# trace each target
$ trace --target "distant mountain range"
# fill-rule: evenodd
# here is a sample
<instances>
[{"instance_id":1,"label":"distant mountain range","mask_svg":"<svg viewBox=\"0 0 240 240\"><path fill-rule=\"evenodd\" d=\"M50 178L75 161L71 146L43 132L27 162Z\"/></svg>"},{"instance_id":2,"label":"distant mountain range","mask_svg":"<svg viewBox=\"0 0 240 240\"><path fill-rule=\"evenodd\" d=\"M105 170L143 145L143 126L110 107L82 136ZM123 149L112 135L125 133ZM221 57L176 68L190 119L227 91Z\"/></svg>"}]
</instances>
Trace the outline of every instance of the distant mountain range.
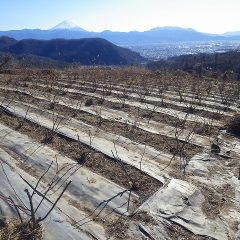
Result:
<instances>
[{"instance_id":1,"label":"distant mountain range","mask_svg":"<svg viewBox=\"0 0 240 240\"><path fill-rule=\"evenodd\" d=\"M104 39L96 38L90 38L67 40L63 39L45 40L35 40L31 39L23 40L18 41L12 38L6 37L0 37L0 54L9 53L19 59L19 57L23 58L34 59L37 63L37 57L50 59L56 61L60 62L73 63L79 63L85 65L124 65L134 63L139 63L145 60L139 54L128 49L117 46L108 41Z\"/></svg>"},{"instance_id":2,"label":"distant mountain range","mask_svg":"<svg viewBox=\"0 0 240 240\"><path fill-rule=\"evenodd\" d=\"M95 32L87 31L73 23L65 21L48 30L32 29L14 30L4 31L0 31L0 36L7 36L18 40L27 39L32 39L47 40L60 38L65 39L95 38L103 38L116 44L121 45L151 44L163 42L193 41L203 41L226 40L240 40L240 32L232 32L221 35L202 33L197 31L193 29L176 27L159 27L151 29L147 31L141 32L137 31L123 32L115 32L107 30L100 32Z\"/></svg>"},{"instance_id":3,"label":"distant mountain range","mask_svg":"<svg viewBox=\"0 0 240 240\"><path fill-rule=\"evenodd\" d=\"M226 36L240 36L240 31L235 31L231 32L227 32L222 35Z\"/></svg>"}]
</instances>

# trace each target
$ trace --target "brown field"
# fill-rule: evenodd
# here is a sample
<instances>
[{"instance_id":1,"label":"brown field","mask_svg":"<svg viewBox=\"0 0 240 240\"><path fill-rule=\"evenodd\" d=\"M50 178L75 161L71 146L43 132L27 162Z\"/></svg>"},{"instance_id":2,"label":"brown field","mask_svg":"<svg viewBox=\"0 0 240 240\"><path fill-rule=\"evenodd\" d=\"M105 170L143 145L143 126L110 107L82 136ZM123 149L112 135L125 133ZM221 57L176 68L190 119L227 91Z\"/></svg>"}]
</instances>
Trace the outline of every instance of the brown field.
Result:
<instances>
[{"instance_id":1,"label":"brown field","mask_svg":"<svg viewBox=\"0 0 240 240\"><path fill-rule=\"evenodd\" d=\"M3 180L0 184L0 239L59 239L59 237L77 239L122 239L237 239L240 223L239 190L240 168L239 161L240 151L239 127L240 91L240 84L227 79L198 77L182 72L155 72L139 67L114 68L108 67L84 67L71 70L13 70L0 73L0 175ZM20 233L25 228L25 238ZM28 235L32 228L33 234Z\"/></svg>"}]
</instances>

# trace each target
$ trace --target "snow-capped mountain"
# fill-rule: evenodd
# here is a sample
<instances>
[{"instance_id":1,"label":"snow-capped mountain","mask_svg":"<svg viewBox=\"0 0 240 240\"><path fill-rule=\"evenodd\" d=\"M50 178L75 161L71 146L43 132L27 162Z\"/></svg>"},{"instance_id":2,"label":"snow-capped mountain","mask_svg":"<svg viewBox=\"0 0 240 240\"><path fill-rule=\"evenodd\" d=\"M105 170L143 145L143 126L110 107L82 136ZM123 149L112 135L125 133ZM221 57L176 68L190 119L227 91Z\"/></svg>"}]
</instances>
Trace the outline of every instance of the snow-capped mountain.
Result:
<instances>
[{"instance_id":1,"label":"snow-capped mountain","mask_svg":"<svg viewBox=\"0 0 240 240\"><path fill-rule=\"evenodd\" d=\"M85 30L74 23L70 21L64 21L60 23L54 27L49 30L72 30L81 31L85 31Z\"/></svg>"}]
</instances>

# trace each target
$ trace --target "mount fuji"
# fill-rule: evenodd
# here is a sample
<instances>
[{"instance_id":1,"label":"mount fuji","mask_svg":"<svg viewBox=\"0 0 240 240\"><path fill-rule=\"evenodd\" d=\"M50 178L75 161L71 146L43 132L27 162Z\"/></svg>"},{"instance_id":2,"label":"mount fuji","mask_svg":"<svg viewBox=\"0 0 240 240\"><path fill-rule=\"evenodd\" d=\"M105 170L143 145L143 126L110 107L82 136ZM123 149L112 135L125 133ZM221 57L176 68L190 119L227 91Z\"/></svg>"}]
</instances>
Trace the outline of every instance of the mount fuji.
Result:
<instances>
[{"instance_id":1,"label":"mount fuji","mask_svg":"<svg viewBox=\"0 0 240 240\"><path fill-rule=\"evenodd\" d=\"M86 33L86 30L80 27L74 23L70 21L67 21L65 20L49 30L63 30L78 31L85 31Z\"/></svg>"}]
</instances>

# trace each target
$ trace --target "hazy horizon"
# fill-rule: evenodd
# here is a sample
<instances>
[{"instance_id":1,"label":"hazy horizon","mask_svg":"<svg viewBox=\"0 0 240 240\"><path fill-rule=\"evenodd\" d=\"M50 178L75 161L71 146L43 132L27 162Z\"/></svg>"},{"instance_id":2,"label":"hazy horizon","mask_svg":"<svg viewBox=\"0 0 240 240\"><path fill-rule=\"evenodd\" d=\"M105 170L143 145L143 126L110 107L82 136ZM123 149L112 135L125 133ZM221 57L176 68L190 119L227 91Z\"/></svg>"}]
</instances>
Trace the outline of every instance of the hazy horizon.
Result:
<instances>
[{"instance_id":1,"label":"hazy horizon","mask_svg":"<svg viewBox=\"0 0 240 240\"><path fill-rule=\"evenodd\" d=\"M104 30L121 31L125 32L137 30L138 31L144 31L155 27L174 26L185 28L192 28L200 32L220 34L230 31L240 31L240 16L238 12L240 8L240 0L231 0L231 4L226 0L203 0L198 2L190 0L173 0L169 1L155 0L114 0L114 2L109 0L53 0L49 1L45 0L38 1L22 0L21 1L15 0L4 0L1 5L0 26L0 30L37 29L49 29L65 20L71 21L80 27L90 31L94 31L99 32Z\"/></svg>"}]
</instances>

